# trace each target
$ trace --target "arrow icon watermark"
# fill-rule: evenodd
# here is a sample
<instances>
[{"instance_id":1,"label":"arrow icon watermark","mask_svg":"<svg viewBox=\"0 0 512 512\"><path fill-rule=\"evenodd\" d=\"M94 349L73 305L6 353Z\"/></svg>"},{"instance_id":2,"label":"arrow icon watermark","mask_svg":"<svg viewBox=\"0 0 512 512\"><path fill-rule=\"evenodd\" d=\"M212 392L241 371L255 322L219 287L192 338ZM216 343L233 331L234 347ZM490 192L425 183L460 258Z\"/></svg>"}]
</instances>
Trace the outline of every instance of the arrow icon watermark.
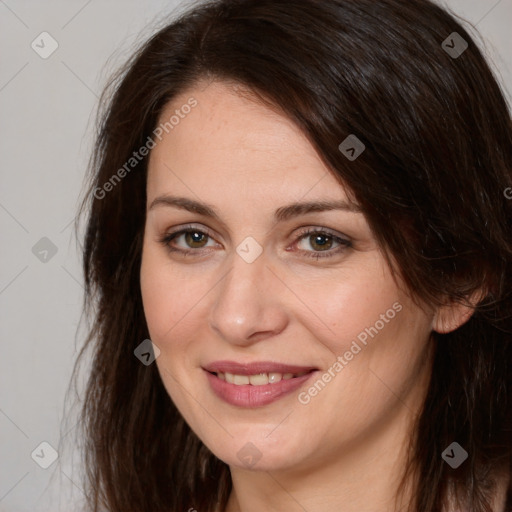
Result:
<instances>
[{"instance_id":1,"label":"arrow icon watermark","mask_svg":"<svg viewBox=\"0 0 512 512\"><path fill-rule=\"evenodd\" d=\"M47 263L57 253L58 249L56 245L47 237L42 237L32 248L32 253L43 263Z\"/></svg>"},{"instance_id":2,"label":"arrow icon watermark","mask_svg":"<svg viewBox=\"0 0 512 512\"><path fill-rule=\"evenodd\" d=\"M365 144L354 134L351 134L347 137L346 137L338 147L339 150L348 160L353 161L357 159L363 152L366 148Z\"/></svg>"},{"instance_id":3,"label":"arrow icon watermark","mask_svg":"<svg viewBox=\"0 0 512 512\"><path fill-rule=\"evenodd\" d=\"M136 347L134 351L134 355L146 366L148 366L154 362L159 356L161 352L159 348L150 340L146 339Z\"/></svg>"},{"instance_id":4,"label":"arrow icon watermark","mask_svg":"<svg viewBox=\"0 0 512 512\"><path fill-rule=\"evenodd\" d=\"M236 252L248 263L252 263L262 254L263 250L262 246L252 237L248 236L237 246Z\"/></svg>"},{"instance_id":5,"label":"arrow icon watermark","mask_svg":"<svg viewBox=\"0 0 512 512\"><path fill-rule=\"evenodd\" d=\"M58 457L58 452L47 441L43 441L31 452L31 457L42 469L46 469L52 465L56 461Z\"/></svg>"},{"instance_id":6,"label":"arrow icon watermark","mask_svg":"<svg viewBox=\"0 0 512 512\"><path fill-rule=\"evenodd\" d=\"M468 454L461 445L456 442L453 442L444 450L441 456L453 469L457 468L468 458Z\"/></svg>"},{"instance_id":7,"label":"arrow icon watermark","mask_svg":"<svg viewBox=\"0 0 512 512\"><path fill-rule=\"evenodd\" d=\"M468 42L461 36L457 32L453 32L443 41L441 45L444 51L454 59L458 58L468 47Z\"/></svg>"}]
</instances>

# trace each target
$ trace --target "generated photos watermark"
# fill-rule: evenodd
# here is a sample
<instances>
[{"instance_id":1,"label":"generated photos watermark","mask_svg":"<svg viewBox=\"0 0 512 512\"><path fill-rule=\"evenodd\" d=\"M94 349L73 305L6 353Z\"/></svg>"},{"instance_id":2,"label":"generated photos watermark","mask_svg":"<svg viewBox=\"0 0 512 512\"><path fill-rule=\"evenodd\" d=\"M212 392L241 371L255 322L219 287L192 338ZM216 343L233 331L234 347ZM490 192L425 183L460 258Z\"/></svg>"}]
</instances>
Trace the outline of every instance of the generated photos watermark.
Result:
<instances>
[{"instance_id":1,"label":"generated photos watermark","mask_svg":"<svg viewBox=\"0 0 512 512\"><path fill-rule=\"evenodd\" d=\"M353 340L349 349L344 354L337 357L335 362L325 371L317 381L305 391L300 392L297 399L301 404L306 405L310 403L311 399L319 394L336 375L344 369L355 356L361 352L363 348L367 346L369 336L373 339L403 308L399 302L395 302L384 314L381 314L379 320L376 321L373 326L366 328L357 335L357 341Z\"/></svg>"},{"instance_id":2,"label":"generated photos watermark","mask_svg":"<svg viewBox=\"0 0 512 512\"><path fill-rule=\"evenodd\" d=\"M159 124L152 133L153 136L148 136L145 144L136 151L133 152L131 157L100 187L95 188L93 194L96 199L100 200L106 197L107 193L112 191L117 184L138 165L139 162L143 160L156 145L155 138L161 141L164 133L168 133L172 130L191 112L192 108L196 107L198 103L195 98L190 97L185 104L175 111L166 122Z\"/></svg>"}]
</instances>

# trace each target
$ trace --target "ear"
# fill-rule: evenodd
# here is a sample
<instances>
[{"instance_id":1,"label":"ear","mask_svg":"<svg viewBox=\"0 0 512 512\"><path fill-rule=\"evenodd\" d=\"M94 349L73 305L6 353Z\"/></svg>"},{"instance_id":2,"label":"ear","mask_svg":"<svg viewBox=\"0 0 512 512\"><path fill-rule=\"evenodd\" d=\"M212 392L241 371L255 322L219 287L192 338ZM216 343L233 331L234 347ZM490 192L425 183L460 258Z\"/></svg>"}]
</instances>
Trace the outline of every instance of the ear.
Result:
<instances>
[{"instance_id":1,"label":"ear","mask_svg":"<svg viewBox=\"0 0 512 512\"><path fill-rule=\"evenodd\" d=\"M441 334L445 334L453 331L457 329L469 320L473 314L476 306L481 299L483 298L484 294L481 290L476 290L468 299L465 304L458 302L451 302L437 308L432 321L432 330Z\"/></svg>"}]
</instances>

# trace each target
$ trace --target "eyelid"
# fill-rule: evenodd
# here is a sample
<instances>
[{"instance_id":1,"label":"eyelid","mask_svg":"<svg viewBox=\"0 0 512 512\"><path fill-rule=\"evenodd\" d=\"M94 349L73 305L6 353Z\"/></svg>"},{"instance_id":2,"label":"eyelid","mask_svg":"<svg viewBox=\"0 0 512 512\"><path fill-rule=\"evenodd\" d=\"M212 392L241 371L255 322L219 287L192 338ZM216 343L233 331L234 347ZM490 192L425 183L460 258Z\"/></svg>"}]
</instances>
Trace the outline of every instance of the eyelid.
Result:
<instances>
[{"instance_id":1,"label":"eyelid","mask_svg":"<svg viewBox=\"0 0 512 512\"><path fill-rule=\"evenodd\" d=\"M198 227L193 224L186 224L183 226L181 226L171 231L166 231L163 236L159 238L159 242L166 246L170 250L174 252L179 252L186 253L187 251L194 252L198 252L202 249L171 249L169 243L176 238L187 233L192 231L206 235L209 239L215 240L215 236L213 234L208 228L204 227Z\"/></svg>"},{"instance_id":2,"label":"eyelid","mask_svg":"<svg viewBox=\"0 0 512 512\"><path fill-rule=\"evenodd\" d=\"M299 228L299 234L296 236L299 237L309 234L313 234L318 233L330 235L334 238L338 238L350 243L350 238L343 234L332 229L321 226L309 226L304 228Z\"/></svg>"}]
</instances>

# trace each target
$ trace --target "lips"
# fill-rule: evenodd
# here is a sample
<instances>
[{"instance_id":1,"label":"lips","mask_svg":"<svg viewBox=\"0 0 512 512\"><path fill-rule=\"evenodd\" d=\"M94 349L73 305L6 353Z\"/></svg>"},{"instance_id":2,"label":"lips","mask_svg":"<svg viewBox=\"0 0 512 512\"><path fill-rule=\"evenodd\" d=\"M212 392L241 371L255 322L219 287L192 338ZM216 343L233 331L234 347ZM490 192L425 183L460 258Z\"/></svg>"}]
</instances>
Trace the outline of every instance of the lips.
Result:
<instances>
[{"instance_id":1,"label":"lips","mask_svg":"<svg viewBox=\"0 0 512 512\"><path fill-rule=\"evenodd\" d=\"M214 393L225 402L240 407L255 407L267 405L282 397L295 391L315 374L317 369L313 367L267 362L259 362L243 364L230 361L219 361L203 367L208 381Z\"/></svg>"}]
</instances>

